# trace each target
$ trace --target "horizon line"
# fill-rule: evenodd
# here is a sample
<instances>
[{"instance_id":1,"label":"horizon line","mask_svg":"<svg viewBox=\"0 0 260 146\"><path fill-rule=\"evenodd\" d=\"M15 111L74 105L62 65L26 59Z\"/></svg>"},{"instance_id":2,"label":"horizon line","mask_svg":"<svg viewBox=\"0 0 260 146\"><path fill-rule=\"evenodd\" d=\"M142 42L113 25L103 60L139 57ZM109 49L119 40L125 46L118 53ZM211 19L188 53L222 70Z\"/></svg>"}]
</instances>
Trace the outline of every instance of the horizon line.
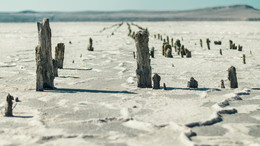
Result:
<instances>
[{"instance_id":1,"label":"horizon line","mask_svg":"<svg viewBox=\"0 0 260 146\"><path fill-rule=\"evenodd\" d=\"M175 10L156 10L134 9L130 9L114 10L83 10L67 11L59 11L55 10L43 11L32 10L28 9L28 10L13 11L0 11L0 13L27 13L25 12L32 13L61 13L68 12L66 13L73 12L71 13L76 12L118 12L131 11L136 12L140 11L147 12L175 12L188 11L204 9L211 8L221 8L235 6L247 6L256 10L260 10L260 8L257 8L253 6L245 4L236 4L232 5L224 5L216 6L204 7L191 9Z\"/></svg>"}]
</instances>

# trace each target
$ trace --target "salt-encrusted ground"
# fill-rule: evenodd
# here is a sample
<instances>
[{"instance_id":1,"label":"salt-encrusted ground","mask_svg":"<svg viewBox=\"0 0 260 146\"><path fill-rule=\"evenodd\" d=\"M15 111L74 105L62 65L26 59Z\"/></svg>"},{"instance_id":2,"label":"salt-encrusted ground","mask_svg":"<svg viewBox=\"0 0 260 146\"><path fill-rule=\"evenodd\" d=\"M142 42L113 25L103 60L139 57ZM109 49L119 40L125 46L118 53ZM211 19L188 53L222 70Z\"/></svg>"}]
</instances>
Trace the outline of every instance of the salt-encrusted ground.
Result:
<instances>
[{"instance_id":1,"label":"salt-encrusted ground","mask_svg":"<svg viewBox=\"0 0 260 146\"><path fill-rule=\"evenodd\" d=\"M64 69L59 70L59 77L54 80L57 90L40 92L35 92L35 47L38 43L36 23L0 23L0 107L1 111L0 122L0 145L114 145L148 145L200 145L204 144L213 145L260 145L260 139L260 47L260 22L140 22L136 24L149 29L150 34L149 47L155 46L155 58L151 60L152 72L161 75L161 85L165 82L169 90L137 89L135 75L136 64L133 54L135 47L134 40L127 36L128 32L126 22L120 28L114 27L101 31L105 27L109 27L116 23L51 23L53 51L57 43L64 42L66 47ZM174 40L183 38L182 44L192 51L192 58L182 58L174 53L172 58L166 58L161 55L162 42L153 37L160 32L164 37L169 36L174 38ZM15 117L4 117L5 99L8 93L19 98L22 102L17 103L14 112ZM238 90L228 88L227 69L232 65L236 67L239 86ZM190 77L194 77L199 83L199 89L191 90L186 87ZM230 38L234 43L243 45L243 52L228 49ZM89 36L94 39L94 52L87 51ZM206 38L211 38L211 50L207 50L205 42ZM225 81L226 89L220 89L220 79ZM222 46L213 45L214 40L222 40ZM242 58L245 53L247 63L243 65ZM199 44L199 38L203 39L203 49ZM218 54L220 47L223 51L223 55ZM234 114L225 114L224 110L229 111ZM131 26L132 30L137 31L137 27Z\"/></svg>"}]
</instances>

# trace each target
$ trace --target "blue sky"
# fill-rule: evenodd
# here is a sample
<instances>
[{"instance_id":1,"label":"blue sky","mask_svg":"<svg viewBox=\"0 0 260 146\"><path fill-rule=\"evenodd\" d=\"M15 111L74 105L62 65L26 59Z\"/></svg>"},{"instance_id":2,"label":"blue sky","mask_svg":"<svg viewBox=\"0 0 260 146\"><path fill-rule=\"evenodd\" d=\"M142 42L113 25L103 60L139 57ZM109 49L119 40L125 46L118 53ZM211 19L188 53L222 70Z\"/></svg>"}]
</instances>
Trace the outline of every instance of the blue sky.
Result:
<instances>
[{"instance_id":1,"label":"blue sky","mask_svg":"<svg viewBox=\"0 0 260 146\"><path fill-rule=\"evenodd\" d=\"M231 5L238 4L245 4L250 5L256 8L260 9L260 0L1 0L0 11L20 11L24 10L47 11L78 11L93 10L102 11L135 10L184 10L200 8L219 6Z\"/></svg>"}]
</instances>

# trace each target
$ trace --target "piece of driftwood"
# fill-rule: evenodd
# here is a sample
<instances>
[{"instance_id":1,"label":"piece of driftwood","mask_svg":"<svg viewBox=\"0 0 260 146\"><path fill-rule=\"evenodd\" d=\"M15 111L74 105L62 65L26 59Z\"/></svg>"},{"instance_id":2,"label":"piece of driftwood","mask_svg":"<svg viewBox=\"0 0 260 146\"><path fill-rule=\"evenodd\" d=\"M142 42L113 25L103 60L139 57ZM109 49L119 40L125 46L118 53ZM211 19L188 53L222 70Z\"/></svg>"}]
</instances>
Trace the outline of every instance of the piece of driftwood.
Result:
<instances>
[{"instance_id":1,"label":"piece of driftwood","mask_svg":"<svg viewBox=\"0 0 260 146\"><path fill-rule=\"evenodd\" d=\"M220 49L220 55L222 55L222 49Z\"/></svg>"},{"instance_id":2,"label":"piece of driftwood","mask_svg":"<svg viewBox=\"0 0 260 146\"><path fill-rule=\"evenodd\" d=\"M150 53L151 57L154 58L154 47L152 47Z\"/></svg>"},{"instance_id":3,"label":"piece of driftwood","mask_svg":"<svg viewBox=\"0 0 260 146\"><path fill-rule=\"evenodd\" d=\"M149 41L149 36L147 32L145 31L139 31L135 36L136 49L138 50L136 51L137 57L137 68L136 72L137 80L137 86L143 88L150 88L152 87L151 74L150 58L149 51L148 43Z\"/></svg>"},{"instance_id":4,"label":"piece of driftwood","mask_svg":"<svg viewBox=\"0 0 260 146\"><path fill-rule=\"evenodd\" d=\"M225 88L224 81L225 80L221 80L221 88Z\"/></svg>"},{"instance_id":5,"label":"piece of driftwood","mask_svg":"<svg viewBox=\"0 0 260 146\"><path fill-rule=\"evenodd\" d=\"M87 48L89 51L94 51L93 42L92 38L89 38L89 44Z\"/></svg>"},{"instance_id":6,"label":"piece of driftwood","mask_svg":"<svg viewBox=\"0 0 260 146\"><path fill-rule=\"evenodd\" d=\"M157 73L155 74L154 75L152 79L153 79L153 89L160 89L160 82L161 78Z\"/></svg>"},{"instance_id":7,"label":"piece of driftwood","mask_svg":"<svg viewBox=\"0 0 260 146\"><path fill-rule=\"evenodd\" d=\"M38 45L36 48L36 91L42 91L45 89L54 89L54 79L53 66L52 57L51 38L51 31L49 23L49 19L43 19L43 22L41 23L38 22L37 24L38 30Z\"/></svg>"},{"instance_id":8,"label":"piece of driftwood","mask_svg":"<svg viewBox=\"0 0 260 146\"><path fill-rule=\"evenodd\" d=\"M202 39L200 39L200 45L202 49L203 46Z\"/></svg>"},{"instance_id":9,"label":"piece of driftwood","mask_svg":"<svg viewBox=\"0 0 260 146\"><path fill-rule=\"evenodd\" d=\"M57 77L58 77L58 61L55 59L51 60L53 61L53 68L54 76Z\"/></svg>"},{"instance_id":10,"label":"piece of driftwood","mask_svg":"<svg viewBox=\"0 0 260 146\"><path fill-rule=\"evenodd\" d=\"M136 58L135 51L133 51L133 55L134 59Z\"/></svg>"},{"instance_id":11,"label":"piece of driftwood","mask_svg":"<svg viewBox=\"0 0 260 146\"><path fill-rule=\"evenodd\" d=\"M238 88L238 84L237 80L236 69L234 66L231 66L228 70L228 78L230 82L230 88Z\"/></svg>"},{"instance_id":12,"label":"piece of driftwood","mask_svg":"<svg viewBox=\"0 0 260 146\"><path fill-rule=\"evenodd\" d=\"M223 43L220 41L214 41L214 44L217 45L221 45Z\"/></svg>"},{"instance_id":13,"label":"piece of driftwood","mask_svg":"<svg viewBox=\"0 0 260 146\"><path fill-rule=\"evenodd\" d=\"M55 48L55 60L57 60L58 64L58 68L61 69L63 68L64 56L65 51L65 47L64 43L58 43L56 47Z\"/></svg>"},{"instance_id":14,"label":"piece of driftwood","mask_svg":"<svg viewBox=\"0 0 260 146\"><path fill-rule=\"evenodd\" d=\"M8 95L6 99L5 112L5 116L10 117L8 116L13 116L13 103L14 97L9 94Z\"/></svg>"},{"instance_id":15,"label":"piece of driftwood","mask_svg":"<svg viewBox=\"0 0 260 146\"><path fill-rule=\"evenodd\" d=\"M187 87L190 88L198 88L198 82L192 77L191 77L189 82L188 80Z\"/></svg>"}]
</instances>

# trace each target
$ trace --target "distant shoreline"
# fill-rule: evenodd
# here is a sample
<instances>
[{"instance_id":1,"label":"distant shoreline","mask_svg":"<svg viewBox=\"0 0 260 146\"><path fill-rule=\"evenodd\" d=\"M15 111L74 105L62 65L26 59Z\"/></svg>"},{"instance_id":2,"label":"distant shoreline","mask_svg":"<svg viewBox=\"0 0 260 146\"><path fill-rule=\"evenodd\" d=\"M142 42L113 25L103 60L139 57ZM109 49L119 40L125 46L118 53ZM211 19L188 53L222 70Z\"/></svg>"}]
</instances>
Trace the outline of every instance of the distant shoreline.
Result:
<instances>
[{"instance_id":1,"label":"distant shoreline","mask_svg":"<svg viewBox=\"0 0 260 146\"><path fill-rule=\"evenodd\" d=\"M9 23L16 22L35 22L40 21L44 18L49 18L53 22L110 22L143 21L147 22L174 21L260 21L260 10L247 5L232 5L234 6L217 7L207 8L194 10L178 11L106 11L108 12L102 11L93 11L71 12L39 12L27 10L28 11L14 12L0 12L0 22L5 22Z\"/></svg>"}]
</instances>

